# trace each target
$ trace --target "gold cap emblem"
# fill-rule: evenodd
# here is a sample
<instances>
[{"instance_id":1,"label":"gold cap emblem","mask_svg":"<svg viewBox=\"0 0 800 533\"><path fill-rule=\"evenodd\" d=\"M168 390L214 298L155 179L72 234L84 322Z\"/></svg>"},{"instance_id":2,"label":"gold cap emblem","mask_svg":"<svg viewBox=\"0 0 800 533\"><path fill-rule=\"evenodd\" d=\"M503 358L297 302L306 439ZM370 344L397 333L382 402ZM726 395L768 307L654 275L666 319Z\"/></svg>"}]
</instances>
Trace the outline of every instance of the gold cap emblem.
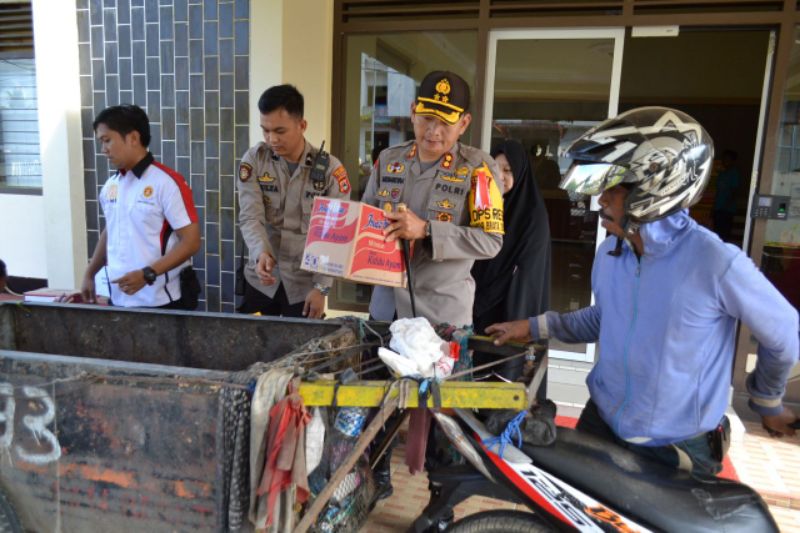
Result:
<instances>
[{"instance_id":1,"label":"gold cap emblem","mask_svg":"<svg viewBox=\"0 0 800 533\"><path fill-rule=\"evenodd\" d=\"M437 83L435 88L437 92L434 96L434 99L441 102L446 103L449 101L449 97L447 95L450 93L451 89L449 82L445 77Z\"/></svg>"}]
</instances>

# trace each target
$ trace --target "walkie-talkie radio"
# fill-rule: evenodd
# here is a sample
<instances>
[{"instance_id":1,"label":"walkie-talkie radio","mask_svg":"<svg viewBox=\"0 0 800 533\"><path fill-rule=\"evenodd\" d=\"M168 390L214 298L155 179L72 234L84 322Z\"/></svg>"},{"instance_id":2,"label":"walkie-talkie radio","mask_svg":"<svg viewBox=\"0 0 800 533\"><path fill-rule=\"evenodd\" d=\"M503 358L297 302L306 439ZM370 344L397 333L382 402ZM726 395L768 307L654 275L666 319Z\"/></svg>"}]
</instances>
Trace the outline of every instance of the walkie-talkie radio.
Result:
<instances>
[{"instance_id":1,"label":"walkie-talkie radio","mask_svg":"<svg viewBox=\"0 0 800 533\"><path fill-rule=\"evenodd\" d=\"M310 173L310 178L314 186L314 189L319 192L324 191L327 184L327 180L325 174L328 168L330 160L330 156L324 149L325 142L324 139L313 161Z\"/></svg>"}]
</instances>

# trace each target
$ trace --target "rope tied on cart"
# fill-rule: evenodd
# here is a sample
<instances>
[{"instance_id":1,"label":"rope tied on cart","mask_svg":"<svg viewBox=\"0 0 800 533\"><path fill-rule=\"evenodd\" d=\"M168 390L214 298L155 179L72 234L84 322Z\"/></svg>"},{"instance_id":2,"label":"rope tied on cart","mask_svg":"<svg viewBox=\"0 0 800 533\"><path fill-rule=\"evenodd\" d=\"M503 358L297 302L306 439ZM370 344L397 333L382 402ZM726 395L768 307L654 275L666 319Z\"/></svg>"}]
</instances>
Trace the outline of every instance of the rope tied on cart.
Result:
<instances>
[{"instance_id":1,"label":"rope tied on cart","mask_svg":"<svg viewBox=\"0 0 800 533\"><path fill-rule=\"evenodd\" d=\"M502 459L507 445L514 443L511 437L516 437L517 443L517 447L521 449L523 440L520 425L526 419L527 411L522 411L515 416L507 425L505 429L500 435L485 439L481 442L489 449L496 445L499 445L498 456Z\"/></svg>"},{"instance_id":2,"label":"rope tied on cart","mask_svg":"<svg viewBox=\"0 0 800 533\"><path fill-rule=\"evenodd\" d=\"M439 384L440 382L434 378L424 378L426 379L417 380L419 384L419 388L418 392L419 396L419 406L423 407L427 405L427 401L429 397L433 397L434 406L433 407L434 411L439 411L441 408L441 394Z\"/></svg>"}]
</instances>

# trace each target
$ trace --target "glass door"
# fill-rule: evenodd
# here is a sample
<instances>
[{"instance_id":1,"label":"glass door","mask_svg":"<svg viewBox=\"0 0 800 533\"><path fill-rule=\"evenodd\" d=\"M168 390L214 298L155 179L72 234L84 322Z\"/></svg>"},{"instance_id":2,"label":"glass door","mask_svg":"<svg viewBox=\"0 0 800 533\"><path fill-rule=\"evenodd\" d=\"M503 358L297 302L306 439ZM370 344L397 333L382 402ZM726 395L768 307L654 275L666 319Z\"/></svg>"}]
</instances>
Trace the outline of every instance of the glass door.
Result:
<instances>
[{"instance_id":1,"label":"glass door","mask_svg":"<svg viewBox=\"0 0 800 533\"><path fill-rule=\"evenodd\" d=\"M597 123L617 114L624 38L624 29L575 29L494 31L490 36L483 121L482 148L487 151L504 139L515 139L523 144L530 156L535 178L545 200L552 239L552 272L550 309L566 313L592 304L591 269L596 249L605 236L605 231L599 224L597 199L571 198L557 186L571 162L563 156L570 143ZM595 344L574 345L550 341L550 357L591 363L595 356Z\"/></svg>"},{"instance_id":2,"label":"glass door","mask_svg":"<svg viewBox=\"0 0 800 533\"><path fill-rule=\"evenodd\" d=\"M761 269L764 274L793 306L800 312L800 27L796 27L782 106L782 117L778 134L778 144L770 194L778 197L773 199L781 217L767 220L765 224L761 257ZM747 329L743 327L739 339L740 346L737 355L737 366L742 367L741 357L745 352L747 356L745 372L753 369L756 358L756 346ZM800 402L800 365L796 365L790 375L784 401ZM737 377L742 383L746 374L737 368ZM750 209L754 207L751 202Z\"/></svg>"}]
</instances>

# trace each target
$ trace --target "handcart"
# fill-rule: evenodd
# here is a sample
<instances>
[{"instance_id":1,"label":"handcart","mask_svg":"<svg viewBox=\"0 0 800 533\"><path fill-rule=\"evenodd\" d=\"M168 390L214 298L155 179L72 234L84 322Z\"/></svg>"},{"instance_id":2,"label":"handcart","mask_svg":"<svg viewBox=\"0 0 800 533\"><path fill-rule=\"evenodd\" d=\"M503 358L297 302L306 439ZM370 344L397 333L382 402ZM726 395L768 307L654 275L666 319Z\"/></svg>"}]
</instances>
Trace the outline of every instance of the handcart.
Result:
<instances>
[{"instance_id":1,"label":"handcart","mask_svg":"<svg viewBox=\"0 0 800 533\"><path fill-rule=\"evenodd\" d=\"M381 409L361 435L356 448L323 489L308 504L295 531L310 530L350 463L354 465L391 411L419 406L420 396L409 388L380 381L341 382L340 375L379 340L367 330L381 327L356 320L303 320L175 311L110 309L82 305L1 303L0 312L0 529L4 531L249 531L246 487L250 471L248 447L250 406L254 381L270 367L293 368L303 379L299 391L306 406L373 407ZM530 397L523 383L478 383L454 380L441 383L438 398L427 398L428 405L444 408L502 408L524 410ZM304 372L329 359L339 359L340 365L312 376Z\"/></svg>"}]
</instances>

